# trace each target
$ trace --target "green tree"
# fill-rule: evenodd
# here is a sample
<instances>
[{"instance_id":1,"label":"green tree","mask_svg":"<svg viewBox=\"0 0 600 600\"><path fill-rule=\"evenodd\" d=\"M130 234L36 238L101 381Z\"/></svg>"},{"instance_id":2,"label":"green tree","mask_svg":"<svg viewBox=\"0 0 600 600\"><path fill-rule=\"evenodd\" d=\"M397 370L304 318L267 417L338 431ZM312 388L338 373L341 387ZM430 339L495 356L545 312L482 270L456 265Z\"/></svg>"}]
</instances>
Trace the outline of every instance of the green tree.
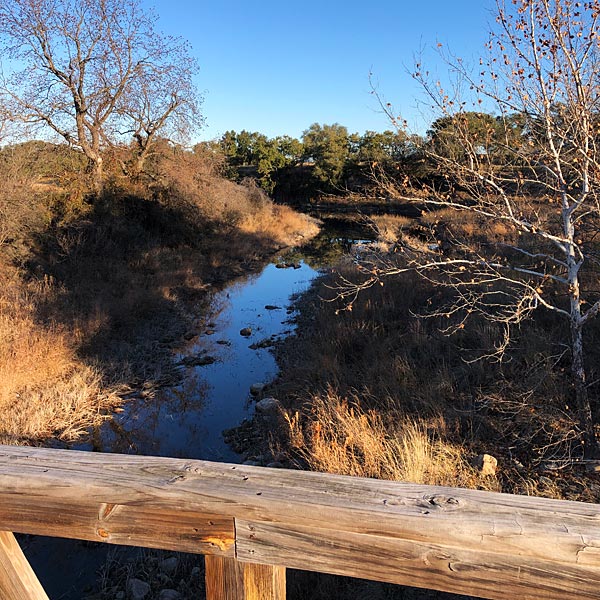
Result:
<instances>
[{"instance_id":1,"label":"green tree","mask_svg":"<svg viewBox=\"0 0 600 600\"><path fill-rule=\"evenodd\" d=\"M316 178L327 192L342 186L344 169L351 155L349 134L347 128L339 124L325 125L314 123L303 133L302 138L306 157L312 159L315 165L314 174Z\"/></svg>"}]
</instances>

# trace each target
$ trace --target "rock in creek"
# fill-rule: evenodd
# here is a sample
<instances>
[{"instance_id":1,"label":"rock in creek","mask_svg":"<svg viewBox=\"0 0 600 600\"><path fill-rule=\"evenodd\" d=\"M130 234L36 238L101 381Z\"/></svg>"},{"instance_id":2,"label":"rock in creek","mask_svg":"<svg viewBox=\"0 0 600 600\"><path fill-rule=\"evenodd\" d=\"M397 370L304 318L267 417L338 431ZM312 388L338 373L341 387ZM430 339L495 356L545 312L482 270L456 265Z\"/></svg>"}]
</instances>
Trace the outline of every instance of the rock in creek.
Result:
<instances>
[{"instance_id":1,"label":"rock in creek","mask_svg":"<svg viewBox=\"0 0 600 600\"><path fill-rule=\"evenodd\" d=\"M267 310L281 310L281 307L275 305L271 305L267 304L264 308Z\"/></svg>"},{"instance_id":2,"label":"rock in creek","mask_svg":"<svg viewBox=\"0 0 600 600\"><path fill-rule=\"evenodd\" d=\"M253 396L258 396L264 391L265 385L266 384L260 383L256 383L250 386L250 394Z\"/></svg>"},{"instance_id":3,"label":"rock in creek","mask_svg":"<svg viewBox=\"0 0 600 600\"><path fill-rule=\"evenodd\" d=\"M257 402L256 407L256 412L264 414L273 414L279 411L280 404L278 400L272 397L267 397Z\"/></svg>"},{"instance_id":4,"label":"rock in creek","mask_svg":"<svg viewBox=\"0 0 600 600\"><path fill-rule=\"evenodd\" d=\"M250 337L252 334L252 329L249 327L247 327L240 330L240 335L244 337Z\"/></svg>"},{"instance_id":5,"label":"rock in creek","mask_svg":"<svg viewBox=\"0 0 600 600\"><path fill-rule=\"evenodd\" d=\"M206 354L199 355L195 355L186 357L181 360L180 363L181 364L189 367L204 366L212 364L218 360L214 357Z\"/></svg>"},{"instance_id":6,"label":"rock in creek","mask_svg":"<svg viewBox=\"0 0 600 600\"><path fill-rule=\"evenodd\" d=\"M250 345L249 348L255 350L259 349L263 349L275 346L275 340L272 338L265 338L265 339Z\"/></svg>"}]
</instances>

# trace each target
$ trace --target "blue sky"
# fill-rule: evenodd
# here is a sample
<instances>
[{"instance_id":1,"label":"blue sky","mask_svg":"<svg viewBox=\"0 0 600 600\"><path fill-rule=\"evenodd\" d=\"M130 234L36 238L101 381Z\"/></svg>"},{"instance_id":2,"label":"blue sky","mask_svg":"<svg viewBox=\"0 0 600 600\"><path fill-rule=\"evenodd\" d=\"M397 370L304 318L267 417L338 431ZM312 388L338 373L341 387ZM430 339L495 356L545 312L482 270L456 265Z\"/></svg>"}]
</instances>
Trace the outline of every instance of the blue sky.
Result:
<instances>
[{"instance_id":1,"label":"blue sky","mask_svg":"<svg viewBox=\"0 0 600 600\"><path fill-rule=\"evenodd\" d=\"M369 92L369 71L373 73L381 93L410 119L416 129L423 128L417 107L418 89L406 72L419 48L424 47L433 70L443 71L432 49L439 41L466 59L479 57L493 18L493 0L403 0L347 1L314 0L290 1L145 0L159 15L159 28L165 33L183 36L190 42L201 69L197 82L205 97L204 110L207 123L200 139L213 139L229 129L259 131L271 137L285 134L297 137L312 123L342 123L351 131L382 130L390 127Z\"/></svg>"}]
</instances>

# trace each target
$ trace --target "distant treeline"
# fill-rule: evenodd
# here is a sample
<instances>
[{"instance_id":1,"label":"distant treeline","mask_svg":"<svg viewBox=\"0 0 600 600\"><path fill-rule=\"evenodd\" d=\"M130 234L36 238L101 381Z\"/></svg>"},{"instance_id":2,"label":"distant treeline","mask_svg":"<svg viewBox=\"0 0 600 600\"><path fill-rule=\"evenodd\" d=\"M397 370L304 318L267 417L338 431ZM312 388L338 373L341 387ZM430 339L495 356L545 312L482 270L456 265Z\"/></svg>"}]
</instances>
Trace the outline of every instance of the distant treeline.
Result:
<instances>
[{"instance_id":1,"label":"distant treeline","mask_svg":"<svg viewBox=\"0 0 600 600\"><path fill-rule=\"evenodd\" d=\"M349 190L356 191L368 185L372 169L376 167L397 165L414 155L420 143L420 139L414 139L401 132L387 131L381 132L368 131L363 134L351 133L341 124L323 125L316 123L307 128L300 140L289 136L270 138L261 133L244 131L228 131L218 140L205 143L214 151L223 152L227 176L237 181L252 176L266 192L284 201L306 200L326 194L343 195Z\"/></svg>"},{"instance_id":2,"label":"distant treeline","mask_svg":"<svg viewBox=\"0 0 600 600\"><path fill-rule=\"evenodd\" d=\"M531 147L531 153L535 154L536 129L541 126L534 116L520 114L496 116L480 112L461 112L455 115L439 118L432 123L424 136L410 135L401 130L380 132L350 133L346 127L337 123L330 125L312 124L298 139L287 136L269 138L260 132L228 131L220 139L199 145L222 155L225 165L225 176L237 181L249 177L254 179L265 191L279 200L287 202L305 201L325 195L372 194L383 178L441 186L452 186L443 169L444 160L450 160L455 164L474 160L490 168L527 169L527 163L515 164L515 147ZM561 106L556 106L556 113L560 113Z\"/></svg>"}]
</instances>

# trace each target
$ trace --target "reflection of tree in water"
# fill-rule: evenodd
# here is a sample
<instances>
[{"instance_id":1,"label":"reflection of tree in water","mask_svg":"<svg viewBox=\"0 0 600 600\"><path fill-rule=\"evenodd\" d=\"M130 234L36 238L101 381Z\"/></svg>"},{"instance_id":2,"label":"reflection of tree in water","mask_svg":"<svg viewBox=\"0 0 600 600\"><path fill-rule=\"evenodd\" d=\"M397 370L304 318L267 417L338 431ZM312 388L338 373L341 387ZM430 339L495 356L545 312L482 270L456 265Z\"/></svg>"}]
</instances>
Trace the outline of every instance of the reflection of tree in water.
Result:
<instances>
[{"instance_id":1,"label":"reflection of tree in water","mask_svg":"<svg viewBox=\"0 0 600 600\"><path fill-rule=\"evenodd\" d=\"M181 440L195 440L199 422L193 415L201 412L205 406L210 386L198 373L190 372L178 386L161 389L151 398L141 398L131 401L124 419L112 419L107 423L110 429L100 432L100 447L105 451L125 453L169 455L168 449L161 448L163 433L161 429L166 419L170 420L169 428L177 425L181 432L178 436Z\"/></svg>"},{"instance_id":2,"label":"reflection of tree in water","mask_svg":"<svg viewBox=\"0 0 600 600\"><path fill-rule=\"evenodd\" d=\"M308 243L300 248L296 248L282 255L279 261L287 263L297 263L303 260L307 265L316 270L334 265L345 255L350 254L355 243L374 240L375 234L372 228L368 223L354 220L338 218L334 219L327 219L319 234Z\"/></svg>"},{"instance_id":3,"label":"reflection of tree in water","mask_svg":"<svg viewBox=\"0 0 600 600\"><path fill-rule=\"evenodd\" d=\"M158 402L166 402L169 408L179 415L182 420L185 420L185 411L197 411L203 409L206 403L207 396L211 386L198 372L193 371L187 375L181 385L169 388L165 388L157 397Z\"/></svg>"}]
</instances>

